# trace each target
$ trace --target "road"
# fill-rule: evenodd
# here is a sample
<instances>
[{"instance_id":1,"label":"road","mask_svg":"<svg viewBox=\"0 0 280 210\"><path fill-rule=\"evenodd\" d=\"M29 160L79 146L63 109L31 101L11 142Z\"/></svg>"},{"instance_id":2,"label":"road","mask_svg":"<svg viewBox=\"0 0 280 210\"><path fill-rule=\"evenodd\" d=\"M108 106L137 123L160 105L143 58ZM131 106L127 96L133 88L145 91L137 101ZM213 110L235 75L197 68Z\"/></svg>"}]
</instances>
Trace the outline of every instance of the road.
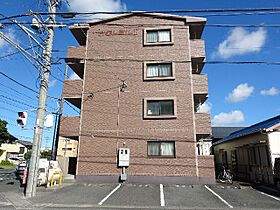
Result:
<instances>
[{"instance_id":1,"label":"road","mask_svg":"<svg viewBox=\"0 0 280 210\"><path fill-rule=\"evenodd\" d=\"M250 186L243 186L239 184L229 185L220 184L212 185L166 185L144 184L130 184L126 183L120 184L112 184L74 183L65 183L61 186L56 186L53 188L38 188L36 197L29 199L23 198L23 189L19 189L20 185L18 180L7 179L0 182L0 208L9 209L18 209L22 208L29 209L35 208L54 209L76 209L80 208L87 209L229 209L233 208L252 209L280 209L280 192L275 190L266 191L266 193L262 192L266 187L255 189ZM13 171L1 173L3 172L0 168L0 174L2 178L4 173L8 177L12 177Z\"/></svg>"}]
</instances>

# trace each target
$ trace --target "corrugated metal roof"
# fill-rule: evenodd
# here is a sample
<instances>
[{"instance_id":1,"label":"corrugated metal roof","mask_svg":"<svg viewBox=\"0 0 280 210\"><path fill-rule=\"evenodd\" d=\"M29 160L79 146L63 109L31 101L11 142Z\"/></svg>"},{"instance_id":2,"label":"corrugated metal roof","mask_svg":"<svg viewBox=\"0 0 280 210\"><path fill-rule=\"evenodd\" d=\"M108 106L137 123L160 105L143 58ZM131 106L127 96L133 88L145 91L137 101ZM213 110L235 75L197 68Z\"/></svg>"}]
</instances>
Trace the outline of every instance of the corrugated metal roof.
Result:
<instances>
[{"instance_id":1,"label":"corrugated metal roof","mask_svg":"<svg viewBox=\"0 0 280 210\"><path fill-rule=\"evenodd\" d=\"M271 118L265 121L263 121L259 123L255 124L251 126L240 130L232 133L228 136L214 143L214 144L218 144L231 139L236 138L240 136L248 135L249 134L260 131L261 130L269 128L276 124L280 123L280 115L277 116L272 118Z\"/></svg>"},{"instance_id":2,"label":"corrugated metal roof","mask_svg":"<svg viewBox=\"0 0 280 210\"><path fill-rule=\"evenodd\" d=\"M212 137L217 138L222 138L226 137L232 133L248 127L249 126L215 126L211 127L212 129Z\"/></svg>"}]
</instances>

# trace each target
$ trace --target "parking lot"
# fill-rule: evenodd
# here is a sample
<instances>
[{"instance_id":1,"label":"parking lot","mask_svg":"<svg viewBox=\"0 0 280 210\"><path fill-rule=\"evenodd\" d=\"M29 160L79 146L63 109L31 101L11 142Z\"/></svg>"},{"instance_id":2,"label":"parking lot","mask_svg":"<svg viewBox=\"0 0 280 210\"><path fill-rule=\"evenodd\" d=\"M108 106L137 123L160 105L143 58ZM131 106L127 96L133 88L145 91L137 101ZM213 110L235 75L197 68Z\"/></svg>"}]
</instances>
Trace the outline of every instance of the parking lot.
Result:
<instances>
[{"instance_id":1,"label":"parking lot","mask_svg":"<svg viewBox=\"0 0 280 210\"><path fill-rule=\"evenodd\" d=\"M30 209L34 208L55 209L59 208L68 209L75 209L79 208L88 209L173 209L220 209L231 208L254 209L280 209L280 191L264 186L253 187L246 183L235 182L233 185L229 185L218 183L214 185L194 185L180 184L176 185L138 184L123 183L107 184L81 183L73 181L65 182L52 188L39 187L35 197L29 199L23 198L23 188L21 188L18 180L15 175L14 170L8 169L2 169L0 172L2 178L0 181L0 208L11 209L19 209L23 208Z\"/></svg>"},{"instance_id":2,"label":"parking lot","mask_svg":"<svg viewBox=\"0 0 280 210\"><path fill-rule=\"evenodd\" d=\"M253 188L249 186L232 185L230 186L221 184L211 185L164 185L142 184L102 184L76 183L73 185L49 192L38 192L37 196L31 199L32 203L50 208L76 208L80 207L97 208L128 209L132 208L139 209L159 209L163 208L170 209L215 209L234 208L265 209L280 209L280 198L277 190L272 195Z\"/></svg>"}]
</instances>

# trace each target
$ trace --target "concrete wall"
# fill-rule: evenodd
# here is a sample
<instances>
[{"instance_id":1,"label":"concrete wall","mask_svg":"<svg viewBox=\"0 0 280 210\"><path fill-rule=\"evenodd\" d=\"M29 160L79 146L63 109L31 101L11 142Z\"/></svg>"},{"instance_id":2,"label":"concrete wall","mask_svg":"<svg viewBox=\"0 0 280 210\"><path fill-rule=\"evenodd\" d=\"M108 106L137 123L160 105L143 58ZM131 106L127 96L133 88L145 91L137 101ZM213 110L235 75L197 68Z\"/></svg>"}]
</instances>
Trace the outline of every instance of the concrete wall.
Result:
<instances>
[{"instance_id":1,"label":"concrete wall","mask_svg":"<svg viewBox=\"0 0 280 210\"><path fill-rule=\"evenodd\" d=\"M274 168L275 158L279 158L280 156L280 134L279 130L277 133L276 131L268 134L269 147L270 153L271 164Z\"/></svg>"}]
</instances>

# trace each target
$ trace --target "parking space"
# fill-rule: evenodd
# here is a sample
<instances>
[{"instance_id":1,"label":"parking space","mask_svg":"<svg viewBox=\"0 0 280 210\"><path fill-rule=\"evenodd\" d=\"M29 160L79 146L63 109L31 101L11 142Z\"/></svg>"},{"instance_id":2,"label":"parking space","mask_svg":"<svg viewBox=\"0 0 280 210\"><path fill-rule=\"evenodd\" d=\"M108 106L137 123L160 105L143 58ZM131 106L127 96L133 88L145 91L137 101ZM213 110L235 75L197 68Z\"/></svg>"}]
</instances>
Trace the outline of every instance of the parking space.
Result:
<instances>
[{"instance_id":1,"label":"parking space","mask_svg":"<svg viewBox=\"0 0 280 210\"><path fill-rule=\"evenodd\" d=\"M123 206L143 206L141 207L150 206L160 206L160 192L159 187L158 185L144 184L123 184L118 191L116 191L105 203L104 201L104 205Z\"/></svg>"},{"instance_id":2,"label":"parking space","mask_svg":"<svg viewBox=\"0 0 280 210\"><path fill-rule=\"evenodd\" d=\"M214 195L207 190L204 186L205 185L171 185L173 186L168 186L164 187L164 192L165 196L166 206L190 207L191 208L218 208L216 207L224 208L228 207L227 205L222 202Z\"/></svg>"},{"instance_id":3,"label":"parking space","mask_svg":"<svg viewBox=\"0 0 280 210\"><path fill-rule=\"evenodd\" d=\"M65 187L61 189L56 190L52 190L48 192L42 192L38 191L37 196L30 199L32 202L37 203L51 203L69 205L69 204L82 205L88 204L91 205L98 205L99 202L115 188L119 185L117 184L86 184L78 183L73 185Z\"/></svg>"},{"instance_id":4,"label":"parking space","mask_svg":"<svg viewBox=\"0 0 280 210\"><path fill-rule=\"evenodd\" d=\"M280 201L268 196L268 194L265 194L259 191L255 190L251 188L240 189L232 188L227 188L219 185L211 188L216 192L216 193L220 195L229 203L234 207L245 208L250 208L254 209L256 208L265 209L269 208L276 209L280 209Z\"/></svg>"}]
</instances>

